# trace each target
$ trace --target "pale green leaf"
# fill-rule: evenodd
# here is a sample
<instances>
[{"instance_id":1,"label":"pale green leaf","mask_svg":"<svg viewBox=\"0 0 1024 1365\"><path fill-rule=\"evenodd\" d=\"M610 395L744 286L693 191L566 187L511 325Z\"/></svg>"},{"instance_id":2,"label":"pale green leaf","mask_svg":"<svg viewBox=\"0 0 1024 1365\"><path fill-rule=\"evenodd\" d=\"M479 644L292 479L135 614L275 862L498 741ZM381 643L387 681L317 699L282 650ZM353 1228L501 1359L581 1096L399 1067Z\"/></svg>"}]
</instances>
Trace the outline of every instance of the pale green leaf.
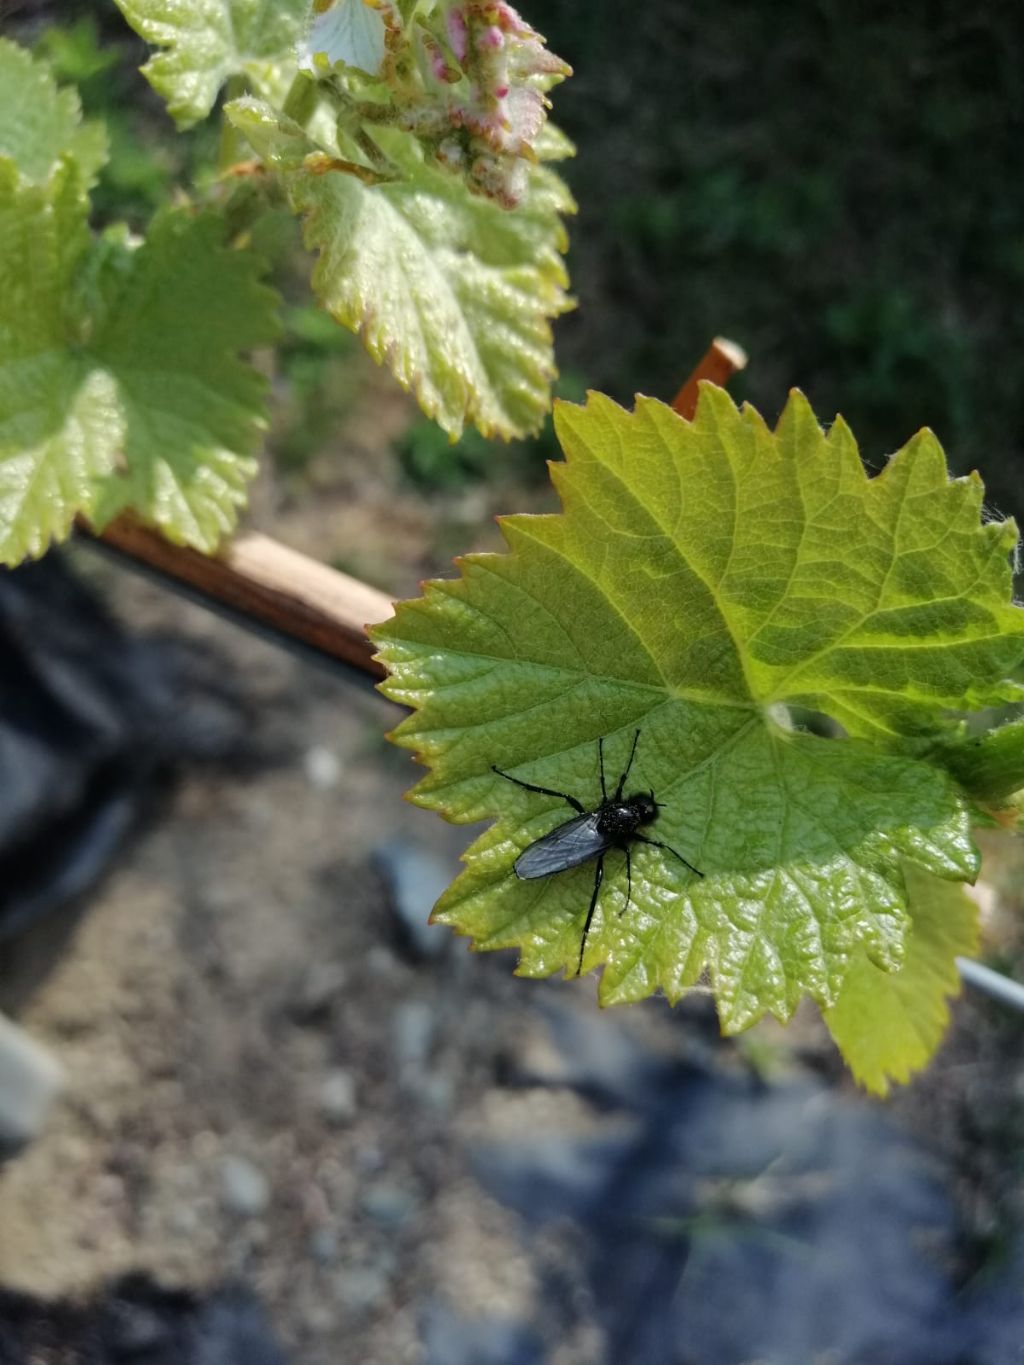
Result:
<instances>
[{"instance_id":1,"label":"pale green leaf","mask_svg":"<svg viewBox=\"0 0 1024 1365\"><path fill-rule=\"evenodd\" d=\"M385 25L379 10L361 0L335 0L328 7L315 15L306 35L300 44L298 53L300 67L314 74L340 63L371 75L379 74L385 55Z\"/></svg>"},{"instance_id":2,"label":"pale green leaf","mask_svg":"<svg viewBox=\"0 0 1024 1365\"><path fill-rule=\"evenodd\" d=\"M564 132L546 119L544 125L537 139L536 152L541 161L554 161L567 159L576 156L576 146Z\"/></svg>"},{"instance_id":3,"label":"pale green leaf","mask_svg":"<svg viewBox=\"0 0 1024 1365\"><path fill-rule=\"evenodd\" d=\"M980 709L1020 698L1023 690L1008 677L1019 661L1023 614L1012 602L1011 556L1019 536L1012 520L979 527L984 489L977 473L950 482L942 449L932 432L923 429L893 456L878 479L867 480L850 430L840 418L825 437L805 400L788 404L777 433L783 460L776 471L767 470L759 495L770 514L796 496L807 511L799 523L779 526L775 564L763 578L744 564L746 533L739 533L730 588L736 618L754 631L751 653L759 693L827 711L851 733L882 739L933 728L945 709ZM735 507L736 525L743 528L742 507Z\"/></svg>"},{"instance_id":4,"label":"pale green leaf","mask_svg":"<svg viewBox=\"0 0 1024 1365\"><path fill-rule=\"evenodd\" d=\"M70 308L75 274L90 246L77 170L70 163L57 170L49 187L22 184L12 162L0 159L0 563L13 564L44 552L51 539L67 536L76 512L89 502L94 479L112 468L121 431L120 416L108 377L92 369L82 352Z\"/></svg>"},{"instance_id":5,"label":"pale green leaf","mask_svg":"<svg viewBox=\"0 0 1024 1365\"><path fill-rule=\"evenodd\" d=\"M949 1022L948 998L958 995L961 985L955 961L957 956L971 957L978 949L977 906L959 885L941 881L909 863L905 869L910 916L904 965L896 972L884 972L864 955L853 959L836 1004L824 1013L827 1026L855 1077L871 1092L885 1096L892 1082L903 1083L928 1063L942 1039Z\"/></svg>"},{"instance_id":6,"label":"pale green leaf","mask_svg":"<svg viewBox=\"0 0 1024 1365\"><path fill-rule=\"evenodd\" d=\"M942 763L971 795L985 806L997 809L1005 803L1019 804L1020 795L1024 792L1024 718L1018 717L974 734L965 726L940 735L926 750L929 760Z\"/></svg>"},{"instance_id":7,"label":"pale green leaf","mask_svg":"<svg viewBox=\"0 0 1024 1365\"><path fill-rule=\"evenodd\" d=\"M256 463L250 457L264 416L267 383L237 352L271 341L276 336L275 294L258 282L259 262L254 255L228 249L222 242L223 226L214 215L198 218L171 211L154 220L145 243L135 254L91 350L96 362L115 377L124 421L124 470L105 481L93 514L100 523L128 505L170 538L209 552L233 527Z\"/></svg>"},{"instance_id":8,"label":"pale green leaf","mask_svg":"<svg viewBox=\"0 0 1024 1365\"><path fill-rule=\"evenodd\" d=\"M624 858L612 852L587 946L586 968L605 963L600 996L607 1003L638 999L659 988L674 1000L708 970L726 1030L740 1029L767 1010L785 1019L804 993L828 1008L837 999L851 963L865 954L887 969L900 965L908 920L903 863L908 859L944 879L971 880L977 870L966 799L942 767L898 751L900 735L938 725L946 708L967 708L1007 694L1006 676L1024 655L1024 612L1011 604L1011 526L980 525L981 487L976 479L950 481L934 437L918 436L875 478L867 477L848 429L838 421L824 437L802 395L793 394L774 434L749 407L738 413L725 393L706 385L692 425L655 400L639 399L633 415L595 394L582 409L560 403L555 422L568 462L552 469L565 511L557 516L509 518L504 524L510 554L469 556L457 580L437 582L373 633L391 675L385 691L415 709L394 736L432 768L413 798L457 821L498 820L467 854L468 868L439 903L437 915L486 948L519 946L522 975L575 972L594 864L531 882L511 873L516 854L573 812L553 798L524 793L490 771L493 763L527 781L598 803L597 740L604 735L612 777L622 768L634 729L642 731L631 786L653 790L663 808L650 832L706 874L700 880L661 849L636 849L628 914ZM786 728L790 705L837 717L858 738L826 739Z\"/></svg>"},{"instance_id":9,"label":"pale green leaf","mask_svg":"<svg viewBox=\"0 0 1024 1365\"><path fill-rule=\"evenodd\" d=\"M115 0L128 23L149 43L161 50L142 68L155 90L167 101L169 112L183 129L208 116L223 85L233 76L245 76L255 90L269 98L282 99L296 67L294 48L304 29L310 8L309 0Z\"/></svg>"},{"instance_id":10,"label":"pale green leaf","mask_svg":"<svg viewBox=\"0 0 1024 1365\"><path fill-rule=\"evenodd\" d=\"M223 247L219 222L172 212L157 220L146 244L133 252L114 237L92 244L85 222L85 207L73 168L66 167L48 188L20 185L12 163L0 161L0 563L13 564L44 552L51 540L65 538L79 511L101 521L128 505L179 541L210 551L232 524L255 465L249 457L265 407L265 383L237 354L274 335L273 295L256 281L256 258Z\"/></svg>"},{"instance_id":11,"label":"pale green leaf","mask_svg":"<svg viewBox=\"0 0 1024 1365\"><path fill-rule=\"evenodd\" d=\"M373 358L387 363L402 386L415 394L423 410L455 438L469 421L487 435L519 436L538 428L550 403L550 384L555 376L550 319L569 307L563 258L567 240L560 217L574 206L557 175L540 165L529 168L530 188L523 205L511 212L471 193L460 179L428 163L418 140L393 128L374 129L374 137L396 172L395 178L374 184L325 164L328 154L264 103L244 99L229 106L228 114L263 158L281 174L294 209L306 217L305 240L319 255L312 282L323 305L344 325L360 333Z\"/></svg>"},{"instance_id":12,"label":"pale green leaf","mask_svg":"<svg viewBox=\"0 0 1024 1365\"><path fill-rule=\"evenodd\" d=\"M77 164L81 180L86 187L106 160L106 143L103 126L93 123L82 125L80 103L76 92L72 88L59 89L45 65L34 60L28 52L9 40L0 39L0 158L9 158L15 163L23 181L41 185L51 178L63 158L72 157Z\"/></svg>"}]
</instances>

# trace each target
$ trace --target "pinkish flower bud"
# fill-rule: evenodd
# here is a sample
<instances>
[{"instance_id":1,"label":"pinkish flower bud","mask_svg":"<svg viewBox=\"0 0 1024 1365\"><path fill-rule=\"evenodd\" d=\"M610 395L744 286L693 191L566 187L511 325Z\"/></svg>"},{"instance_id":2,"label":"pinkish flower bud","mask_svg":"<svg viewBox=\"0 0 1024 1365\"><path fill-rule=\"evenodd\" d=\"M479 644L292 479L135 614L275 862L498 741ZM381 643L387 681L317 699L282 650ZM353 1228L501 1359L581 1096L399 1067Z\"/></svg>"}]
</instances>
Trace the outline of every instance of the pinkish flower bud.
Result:
<instances>
[{"instance_id":1,"label":"pinkish flower bud","mask_svg":"<svg viewBox=\"0 0 1024 1365\"><path fill-rule=\"evenodd\" d=\"M461 73L455 68L450 65L440 44L435 38L425 33L421 38L428 60L431 72L437 81L447 84L457 83L461 78Z\"/></svg>"},{"instance_id":2,"label":"pinkish flower bud","mask_svg":"<svg viewBox=\"0 0 1024 1365\"><path fill-rule=\"evenodd\" d=\"M534 31L530 27L512 7L503 0L499 0L493 7L495 12L495 21L506 32L524 36L532 36Z\"/></svg>"},{"instance_id":3,"label":"pinkish flower bud","mask_svg":"<svg viewBox=\"0 0 1024 1365\"><path fill-rule=\"evenodd\" d=\"M435 154L438 161L450 171L458 172L464 168L466 160L465 149L455 136L444 139L438 146Z\"/></svg>"},{"instance_id":4,"label":"pinkish flower bud","mask_svg":"<svg viewBox=\"0 0 1024 1365\"><path fill-rule=\"evenodd\" d=\"M310 69L317 80L339 82L350 100L364 72L391 90L393 103L376 105L365 115L370 122L391 124L416 138L433 164L460 178L468 188L509 209L522 202L529 192L530 167L536 162L549 104L545 93L571 70L546 49L544 39L504 0L350 0L308 0L315 12L309 36L298 52L316 63Z\"/></svg>"},{"instance_id":5,"label":"pinkish flower bud","mask_svg":"<svg viewBox=\"0 0 1024 1365\"><path fill-rule=\"evenodd\" d=\"M465 63L468 51L468 33L465 12L457 7L450 10L447 16L446 25L448 40L453 53L460 63Z\"/></svg>"}]
</instances>

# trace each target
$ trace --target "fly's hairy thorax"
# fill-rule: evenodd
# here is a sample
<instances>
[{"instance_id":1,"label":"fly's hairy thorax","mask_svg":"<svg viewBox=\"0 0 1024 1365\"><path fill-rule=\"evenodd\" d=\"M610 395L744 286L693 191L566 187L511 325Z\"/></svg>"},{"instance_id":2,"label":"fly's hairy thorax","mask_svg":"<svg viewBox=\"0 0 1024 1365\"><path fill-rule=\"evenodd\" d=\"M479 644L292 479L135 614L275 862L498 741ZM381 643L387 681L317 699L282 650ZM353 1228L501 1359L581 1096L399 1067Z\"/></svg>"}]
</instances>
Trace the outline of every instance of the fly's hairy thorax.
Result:
<instances>
[{"instance_id":1,"label":"fly's hairy thorax","mask_svg":"<svg viewBox=\"0 0 1024 1365\"><path fill-rule=\"evenodd\" d=\"M598 814L598 831L609 843L618 844L631 840L642 825L652 822L657 816L657 805L647 794L639 794L624 800L611 800L601 807Z\"/></svg>"}]
</instances>

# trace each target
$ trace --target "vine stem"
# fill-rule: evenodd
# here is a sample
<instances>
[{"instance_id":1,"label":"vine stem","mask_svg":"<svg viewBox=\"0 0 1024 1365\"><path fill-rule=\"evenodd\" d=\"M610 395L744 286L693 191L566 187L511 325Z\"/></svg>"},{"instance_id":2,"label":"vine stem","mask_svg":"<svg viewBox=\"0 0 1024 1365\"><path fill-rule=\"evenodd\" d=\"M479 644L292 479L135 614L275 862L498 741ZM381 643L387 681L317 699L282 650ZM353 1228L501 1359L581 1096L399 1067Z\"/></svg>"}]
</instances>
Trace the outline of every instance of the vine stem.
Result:
<instances>
[{"instance_id":1,"label":"vine stem","mask_svg":"<svg viewBox=\"0 0 1024 1365\"><path fill-rule=\"evenodd\" d=\"M245 145L244 140L239 132L228 118L222 117L218 152L218 171L222 176L241 160L242 150ZM225 90L225 103L238 99L247 93L248 83L244 76L236 74L229 78Z\"/></svg>"},{"instance_id":2,"label":"vine stem","mask_svg":"<svg viewBox=\"0 0 1024 1365\"><path fill-rule=\"evenodd\" d=\"M283 113L304 128L315 111L319 95L316 80L300 70L293 79L282 106Z\"/></svg>"}]
</instances>

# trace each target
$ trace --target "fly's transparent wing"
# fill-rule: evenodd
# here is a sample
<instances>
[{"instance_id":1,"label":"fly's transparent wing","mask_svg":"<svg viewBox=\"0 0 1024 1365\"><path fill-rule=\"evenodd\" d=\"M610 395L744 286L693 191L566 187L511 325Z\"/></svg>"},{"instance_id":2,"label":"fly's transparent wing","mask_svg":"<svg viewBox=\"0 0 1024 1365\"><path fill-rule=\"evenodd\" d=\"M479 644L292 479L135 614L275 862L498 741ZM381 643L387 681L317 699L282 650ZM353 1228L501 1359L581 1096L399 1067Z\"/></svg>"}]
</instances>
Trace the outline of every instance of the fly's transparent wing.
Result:
<instances>
[{"instance_id":1,"label":"fly's transparent wing","mask_svg":"<svg viewBox=\"0 0 1024 1365\"><path fill-rule=\"evenodd\" d=\"M521 879L533 879L559 872L586 862L609 847L609 841L598 831L598 812L593 812L576 817L561 825L529 846L514 863L515 875Z\"/></svg>"}]
</instances>

